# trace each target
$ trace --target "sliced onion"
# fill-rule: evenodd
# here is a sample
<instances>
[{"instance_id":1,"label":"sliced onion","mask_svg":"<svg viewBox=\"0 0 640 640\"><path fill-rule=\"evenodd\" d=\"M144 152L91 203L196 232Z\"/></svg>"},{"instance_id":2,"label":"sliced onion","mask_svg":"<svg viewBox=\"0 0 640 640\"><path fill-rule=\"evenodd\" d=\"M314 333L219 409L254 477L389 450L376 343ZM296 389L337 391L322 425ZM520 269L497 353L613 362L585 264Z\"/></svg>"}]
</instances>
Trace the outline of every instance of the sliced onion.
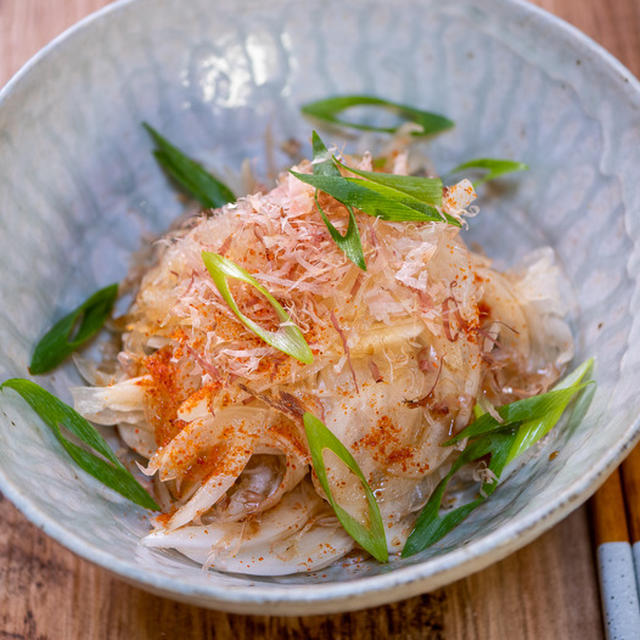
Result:
<instances>
[{"instance_id":1,"label":"sliced onion","mask_svg":"<svg viewBox=\"0 0 640 640\"><path fill-rule=\"evenodd\" d=\"M151 381L151 377L147 375L127 380L105 387L75 387L71 389L75 409L85 418L98 424L111 425L118 423L138 423L144 420L145 392Z\"/></svg>"},{"instance_id":2,"label":"sliced onion","mask_svg":"<svg viewBox=\"0 0 640 640\"><path fill-rule=\"evenodd\" d=\"M167 524L167 529L174 529L187 524L210 509L227 491L233 485L253 454L243 443L230 448L221 465L224 470L222 473L214 473L201 485L190 499L174 513Z\"/></svg>"}]
</instances>

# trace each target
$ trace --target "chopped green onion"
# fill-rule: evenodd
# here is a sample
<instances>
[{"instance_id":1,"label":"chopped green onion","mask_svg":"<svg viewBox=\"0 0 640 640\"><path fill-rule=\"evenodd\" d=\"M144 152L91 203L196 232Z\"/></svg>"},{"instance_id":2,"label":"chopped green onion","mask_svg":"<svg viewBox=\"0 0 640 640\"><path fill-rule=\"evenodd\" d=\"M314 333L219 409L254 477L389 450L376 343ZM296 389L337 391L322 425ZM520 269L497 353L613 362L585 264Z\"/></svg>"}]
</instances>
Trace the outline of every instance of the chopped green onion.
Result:
<instances>
[{"instance_id":1,"label":"chopped green onion","mask_svg":"<svg viewBox=\"0 0 640 640\"><path fill-rule=\"evenodd\" d=\"M236 201L236 197L228 187L204 169L202 165L188 157L147 123L142 124L152 137L157 147L154 154L159 164L175 181L194 197L206 208L218 208L227 203Z\"/></svg>"},{"instance_id":2,"label":"chopped green onion","mask_svg":"<svg viewBox=\"0 0 640 640\"><path fill-rule=\"evenodd\" d=\"M78 466L102 483L138 505L149 509L160 510L154 500L117 458L103 438L91 424L73 409L32 381L24 379L15 378L6 381L0 385L0 389L11 388L21 395L51 430L56 438ZM87 451L64 436L60 428L61 426L65 428L80 440L103 457L99 457Z\"/></svg>"},{"instance_id":3,"label":"chopped green onion","mask_svg":"<svg viewBox=\"0 0 640 640\"><path fill-rule=\"evenodd\" d=\"M332 432L313 414L307 412L302 416L310 450L314 469L319 481L331 504L337 517L347 533L362 547L380 562L388 562L388 554L386 538L382 518L374 495L365 477L354 458L348 450ZM329 483L322 453L326 449L332 451L359 479L364 489L369 509L369 527L364 526L337 503L334 498Z\"/></svg>"},{"instance_id":4,"label":"chopped green onion","mask_svg":"<svg viewBox=\"0 0 640 640\"><path fill-rule=\"evenodd\" d=\"M366 264L363 253L359 231L353 208L347 205L347 209L349 213L349 221L347 229L343 237L328 218L319 203L316 190L314 197L317 208L332 238L338 247L344 252L348 259L361 269L366 271Z\"/></svg>"},{"instance_id":5,"label":"chopped green onion","mask_svg":"<svg viewBox=\"0 0 640 640\"><path fill-rule=\"evenodd\" d=\"M432 178L392 174L373 171L365 171L348 166L336 159L337 164L348 171L367 179L367 180L398 192L397 197L400 198L407 196L420 202L436 207L441 206L442 202L443 185L441 178Z\"/></svg>"},{"instance_id":6,"label":"chopped green onion","mask_svg":"<svg viewBox=\"0 0 640 640\"><path fill-rule=\"evenodd\" d=\"M292 175L312 186L327 193L343 204L359 209L369 215L382 218L384 220L395 222L408 221L443 221L443 216L437 209L405 194L399 194L397 190L385 186L368 180L344 177L320 176L299 173L291 171ZM445 216L447 221L456 226L460 226L460 222L449 216Z\"/></svg>"},{"instance_id":7,"label":"chopped green onion","mask_svg":"<svg viewBox=\"0 0 640 640\"><path fill-rule=\"evenodd\" d=\"M506 459L514 438L514 429L507 432L493 432L470 442L462 453L453 464L449 472L439 483L418 517L415 525L402 551L402 557L408 557L423 550L443 537L463 520L492 494L497 486L499 478L506 464ZM488 454L491 456L488 468L495 476L495 480L482 483L479 497L472 501L448 512L444 516L439 515L443 497L450 480L457 471L465 465L481 458Z\"/></svg>"},{"instance_id":8,"label":"chopped green onion","mask_svg":"<svg viewBox=\"0 0 640 640\"><path fill-rule=\"evenodd\" d=\"M555 407L550 408L545 415L538 417L532 417L520 424L511 450L507 459L507 464L547 434L560 418L571 398L565 398L559 401ZM577 368L554 386L554 390L557 394L563 390L580 389L588 384L581 382L590 374L595 360L591 358Z\"/></svg>"},{"instance_id":9,"label":"chopped green onion","mask_svg":"<svg viewBox=\"0 0 640 640\"><path fill-rule=\"evenodd\" d=\"M487 171L486 175L474 182L474 187L499 177L508 173L521 171L529 169L528 165L520 162L505 159L485 158L479 158L460 164L449 172L451 174L460 172L469 169L482 169Z\"/></svg>"},{"instance_id":10,"label":"chopped green onion","mask_svg":"<svg viewBox=\"0 0 640 640\"><path fill-rule=\"evenodd\" d=\"M355 265L366 271L366 265L355 214L351 206L346 205L349 215L348 229L343 237L328 218L318 202L317 189L314 195L317 208L332 238L336 244ZM312 139L314 157L312 163L314 175L341 176L340 172L323 142L317 133L313 130Z\"/></svg>"},{"instance_id":11,"label":"chopped green onion","mask_svg":"<svg viewBox=\"0 0 640 640\"><path fill-rule=\"evenodd\" d=\"M312 143L313 155L312 166L314 175L327 176L342 176L336 164L333 156L328 150L325 144L314 129L312 132Z\"/></svg>"},{"instance_id":12,"label":"chopped green onion","mask_svg":"<svg viewBox=\"0 0 640 640\"><path fill-rule=\"evenodd\" d=\"M449 472L439 483L421 512L402 552L404 558L421 551L439 540L456 526L495 491L505 466L551 430L559 420L571 400L590 383L583 380L594 364L591 358L567 376L549 392L505 405L496 409L504 422L499 422L487 413L480 414L477 419L455 437L446 442L442 446L449 446L465 438L469 438L467 446L453 464ZM490 454L488 468L494 477L482 483L479 497L469 503L447 512L443 516L439 515L443 497L450 479L465 464L478 460Z\"/></svg>"},{"instance_id":13,"label":"chopped green onion","mask_svg":"<svg viewBox=\"0 0 640 640\"><path fill-rule=\"evenodd\" d=\"M444 443L443 446L450 446L466 438L479 436L515 423L543 418L559 407L565 407L576 392L585 387L588 383L582 383L578 382L567 388L559 388L546 393L519 400L501 407L496 410L504 422L500 422L488 413L483 414L454 437Z\"/></svg>"},{"instance_id":14,"label":"chopped green onion","mask_svg":"<svg viewBox=\"0 0 640 640\"><path fill-rule=\"evenodd\" d=\"M94 293L79 306L61 319L50 329L36 345L29 368L31 374L42 374L54 368L67 358L70 354L96 334L103 325L111 311L117 297L118 285L112 284Z\"/></svg>"},{"instance_id":15,"label":"chopped green onion","mask_svg":"<svg viewBox=\"0 0 640 640\"><path fill-rule=\"evenodd\" d=\"M301 331L292 321L289 315L273 296L247 271L232 261L216 253L203 251L201 257L221 296L242 323L266 343L306 364L313 363L313 355ZM266 330L241 312L229 289L228 278L233 278L251 285L268 300L282 325L277 331Z\"/></svg>"},{"instance_id":16,"label":"chopped green onion","mask_svg":"<svg viewBox=\"0 0 640 640\"><path fill-rule=\"evenodd\" d=\"M395 133L399 127L379 127L357 123L338 118L337 115L349 108L359 106L370 106L384 109L394 113L406 121L417 124L423 130L412 134L422 136L436 133L453 127L454 123L444 116L405 105L393 102L372 96L362 95L345 95L332 97L308 103L301 107L301 112L308 116L331 124L353 128L360 130Z\"/></svg>"},{"instance_id":17,"label":"chopped green onion","mask_svg":"<svg viewBox=\"0 0 640 640\"><path fill-rule=\"evenodd\" d=\"M435 208L426 206L411 206L395 198L392 189L386 194L381 194L369 187L369 181L342 177L324 176L317 176L299 173L291 171L292 175L312 186L327 193L343 204L355 207L370 215L390 221L431 221L438 220L442 221L442 217ZM370 183L374 188L376 183Z\"/></svg>"},{"instance_id":18,"label":"chopped green onion","mask_svg":"<svg viewBox=\"0 0 640 640\"><path fill-rule=\"evenodd\" d=\"M356 208L369 215L396 222L405 221L446 221L456 226L461 226L460 222L451 216L443 215L436 207L441 203L442 191L442 181L438 178L423 178L357 170L340 163L333 158L334 168L340 166L364 178L345 177L328 169L328 161L327 157L318 163L322 170L312 175L289 171L295 177L319 190L326 192L344 205Z\"/></svg>"}]
</instances>

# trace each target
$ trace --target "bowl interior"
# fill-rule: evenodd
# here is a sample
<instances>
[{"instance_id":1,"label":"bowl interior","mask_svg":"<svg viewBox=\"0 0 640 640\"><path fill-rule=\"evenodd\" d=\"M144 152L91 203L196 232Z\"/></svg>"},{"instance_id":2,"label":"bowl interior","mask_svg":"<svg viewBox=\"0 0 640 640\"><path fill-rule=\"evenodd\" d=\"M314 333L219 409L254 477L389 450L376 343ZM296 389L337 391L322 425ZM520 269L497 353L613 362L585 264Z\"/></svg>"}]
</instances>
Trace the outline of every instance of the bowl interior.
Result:
<instances>
[{"instance_id":1,"label":"bowl interior","mask_svg":"<svg viewBox=\"0 0 640 640\"><path fill-rule=\"evenodd\" d=\"M149 587L206 604L255 612L260 601L277 600L290 613L304 600L325 601L351 592L383 591L419 581L418 591L487 563L535 527L548 526L560 511L582 499L635 436L640 397L634 387L639 367L637 312L639 189L633 173L639 164L638 90L636 82L589 41L537 10L512 2L430 1L274 2L192 0L188 2L140 0L121 4L75 30L54 46L4 91L0 108L0 274L0 377L25 376L33 345L54 320L96 288L124 277L133 253L147 235L162 232L183 207L151 156L149 140L139 123L146 120L217 172L231 176L248 157L259 175L268 175L267 136L275 140L275 166L284 167L290 162L277 143L293 138L303 142L306 156L311 125L298 114L302 102L340 93L374 94L448 115L457 127L420 145L442 173L466 159L484 156L513 158L527 162L531 170L482 191L480 216L472 221L467 242L478 242L499 266L513 264L529 250L546 244L554 247L576 291L576 362L595 355L598 389L585 417L556 430L529 464L514 471L489 501L437 545L412 558L380 565L372 561L345 569L339 564L318 574L263 579L206 572L176 553L144 549L137 543L148 527L143 513L75 469L45 427L11 392L0 393L0 488L39 525L79 553ZM69 385L79 383L72 366L66 366L39 381L67 401ZM346 138L333 131L323 138L354 151L382 140ZM282 586L300 584L294 594Z\"/></svg>"}]
</instances>

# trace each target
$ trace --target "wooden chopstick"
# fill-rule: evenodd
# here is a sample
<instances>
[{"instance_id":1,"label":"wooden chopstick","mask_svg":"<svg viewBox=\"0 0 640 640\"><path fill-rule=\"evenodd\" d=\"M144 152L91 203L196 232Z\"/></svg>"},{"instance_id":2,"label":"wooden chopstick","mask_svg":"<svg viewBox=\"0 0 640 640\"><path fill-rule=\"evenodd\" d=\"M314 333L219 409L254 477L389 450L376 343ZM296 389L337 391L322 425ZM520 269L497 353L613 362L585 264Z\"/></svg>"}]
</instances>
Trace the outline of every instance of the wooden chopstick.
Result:
<instances>
[{"instance_id":1,"label":"wooden chopstick","mask_svg":"<svg viewBox=\"0 0 640 640\"><path fill-rule=\"evenodd\" d=\"M595 537L598 571L606 637L611 640L637 639L640 632L640 607L633 555L631 546L623 496L620 470L616 469L591 499L591 512Z\"/></svg>"},{"instance_id":2,"label":"wooden chopstick","mask_svg":"<svg viewBox=\"0 0 640 640\"><path fill-rule=\"evenodd\" d=\"M640 555L637 554L640 550L640 527L640 445L637 445L632 451L622 464L621 469L622 480L628 527L631 540L634 550L634 559L639 562L636 563L636 576L640 590Z\"/></svg>"},{"instance_id":3,"label":"wooden chopstick","mask_svg":"<svg viewBox=\"0 0 640 640\"><path fill-rule=\"evenodd\" d=\"M637 445L623 462L620 468L622 480L627 519L634 562L636 582L639 596L640 598L640 445ZM637 633L640 635L640 628Z\"/></svg>"},{"instance_id":4,"label":"wooden chopstick","mask_svg":"<svg viewBox=\"0 0 640 640\"><path fill-rule=\"evenodd\" d=\"M591 501L594 532L597 547L603 544L617 542L629 542L629 534L619 469L616 469L613 473L596 492Z\"/></svg>"}]
</instances>

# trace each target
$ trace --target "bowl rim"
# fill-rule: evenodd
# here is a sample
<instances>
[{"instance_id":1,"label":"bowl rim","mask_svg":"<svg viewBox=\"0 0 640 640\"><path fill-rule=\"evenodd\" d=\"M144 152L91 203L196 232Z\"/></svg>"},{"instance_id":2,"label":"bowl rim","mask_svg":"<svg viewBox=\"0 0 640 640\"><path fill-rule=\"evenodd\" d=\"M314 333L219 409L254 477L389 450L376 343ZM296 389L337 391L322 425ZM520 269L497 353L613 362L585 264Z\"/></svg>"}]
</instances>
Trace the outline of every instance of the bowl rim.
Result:
<instances>
[{"instance_id":1,"label":"bowl rim","mask_svg":"<svg viewBox=\"0 0 640 640\"><path fill-rule=\"evenodd\" d=\"M197 597L199 605L231 611L265 614L257 606L274 605L271 613L289 615L347 611L384 604L413 596L434 589L486 567L529 543L557 523L591 496L640 439L640 415L635 418L617 444L581 477L568 485L549 504L539 507L511 526L501 527L468 544L416 564L395 569L385 574L338 582L287 585L253 582L248 575L246 584L217 586L213 579L209 585L195 585L185 578L160 576L132 561L116 557L76 535L73 529L68 528L38 508L13 480L0 467L0 490L22 513L27 519L56 541L79 556L140 587L175 599L190 600ZM571 24L525 0L492 0L492 4L512 12L512 18L534 19L546 27L551 37L564 39L592 56L606 74L614 74L620 85L640 103L640 83L626 67L600 45ZM78 21L44 46L20 68L0 91L0 109L11 93L18 89L32 69L48 58L59 45L71 40L80 32L134 4L140 0L117 0Z\"/></svg>"}]
</instances>

